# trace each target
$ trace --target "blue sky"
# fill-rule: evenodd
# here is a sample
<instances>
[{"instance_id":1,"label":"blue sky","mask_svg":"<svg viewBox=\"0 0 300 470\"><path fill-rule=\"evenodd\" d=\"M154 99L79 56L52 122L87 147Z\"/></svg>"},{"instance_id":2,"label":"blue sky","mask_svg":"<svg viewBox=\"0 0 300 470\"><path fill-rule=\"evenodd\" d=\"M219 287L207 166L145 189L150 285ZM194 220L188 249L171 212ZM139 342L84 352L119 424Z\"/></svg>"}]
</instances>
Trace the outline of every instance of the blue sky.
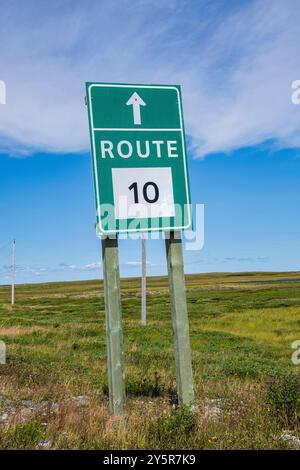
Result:
<instances>
[{"instance_id":1,"label":"blue sky","mask_svg":"<svg viewBox=\"0 0 300 470\"><path fill-rule=\"evenodd\" d=\"M17 282L34 282L96 278L102 275L100 242L94 234L95 211L92 186L87 117L84 102L84 81L102 81L160 83L180 83L182 87L188 147L192 202L205 204L205 245L201 251L185 251L185 272L276 270L300 270L300 195L300 107L291 104L291 82L300 78L300 59L296 49L300 16L300 6L298 1L162 1L87 1L19 2L2 0L0 20L0 79L6 82L8 103L0 106L0 283L8 283L10 268L10 241L17 239ZM140 275L139 241L120 241L121 275ZM161 274L166 272L163 240L148 242L148 274Z\"/></svg>"}]
</instances>

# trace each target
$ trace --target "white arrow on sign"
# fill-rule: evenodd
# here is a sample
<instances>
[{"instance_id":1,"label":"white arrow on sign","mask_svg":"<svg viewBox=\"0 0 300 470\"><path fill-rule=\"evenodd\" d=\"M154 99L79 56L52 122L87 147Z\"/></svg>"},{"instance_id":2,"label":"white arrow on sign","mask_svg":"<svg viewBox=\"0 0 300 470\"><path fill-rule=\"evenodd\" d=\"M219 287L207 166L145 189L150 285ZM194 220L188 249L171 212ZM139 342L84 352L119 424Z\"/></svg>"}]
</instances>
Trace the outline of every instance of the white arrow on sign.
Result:
<instances>
[{"instance_id":1,"label":"white arrow on sign","mask_svg":"<svg viewBox=\"0 0 300 470\"><path fill-rule=\"evenodd\" d=\"M146 106L146 104L139 95L135 92L134 92L127 102L126 105L132 105L133 107L133 112L134 124L140 125L141 123L141 119L140 106Z\"/></svg>"}]
</instances>

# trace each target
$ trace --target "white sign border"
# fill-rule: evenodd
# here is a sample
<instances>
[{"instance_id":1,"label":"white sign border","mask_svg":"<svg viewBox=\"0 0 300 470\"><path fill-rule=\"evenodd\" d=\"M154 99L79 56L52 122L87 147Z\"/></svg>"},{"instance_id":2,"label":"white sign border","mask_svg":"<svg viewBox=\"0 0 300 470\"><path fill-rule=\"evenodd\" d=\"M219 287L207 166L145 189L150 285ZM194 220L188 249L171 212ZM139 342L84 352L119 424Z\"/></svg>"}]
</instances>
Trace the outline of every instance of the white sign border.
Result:
<instances>
[{"instance_id":1,"label":"white sign border","mask_svg":"<svg viewBox=\"0 0 300 470\"><path fill-rule=\"evenodd\" d=\"M133 229L128 229L104 230L101 224L100 209L101 204L100 199L98 177L98 173L95 140L95 131L102 130L117 131L122 130L133 131L131 130L140 131L180 131L182 144L185 182L186 194L187 201L190 201L189 186L188 181L186 156L183 123L183 115L179 91L177 87L170 85L150 85L120 84L98 83L91 83L87 90L88 94L90 118L90 123L92 135L92 144L94 168L94 174L96 186L97 211L99 230L102 235L114 235L119 233L142 232L168 231L183 230L191 227L191 211L190 202L188 205L188 221L187 225L172 227L161 227ZM136 129L104 128L95 128L94 125L91 91L95 87L130 88L140 88L163 89L171 89L176 90L180 121L180 129L144 129L140 128Z\"/></svg>"}]
</instances>

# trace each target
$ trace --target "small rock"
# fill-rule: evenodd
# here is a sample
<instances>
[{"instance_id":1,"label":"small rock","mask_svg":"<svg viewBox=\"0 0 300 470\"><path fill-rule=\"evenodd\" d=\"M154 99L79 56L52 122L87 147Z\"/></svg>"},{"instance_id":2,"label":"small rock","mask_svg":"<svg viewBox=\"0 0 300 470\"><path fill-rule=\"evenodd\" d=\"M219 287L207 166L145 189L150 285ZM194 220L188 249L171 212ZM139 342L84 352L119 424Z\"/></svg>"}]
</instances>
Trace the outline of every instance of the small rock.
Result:
<instances>
[{"instance_id":1,"label":"small rock","mask_svg":"<svg viewBox=\"0 0 300 470\"><path fill-rule=\"evenodd\" d=\"M220 406L222 404L222 400L220 399L208 399L204 401L203 409L204 417L205 419L209 419L215 421L219 419L222 412L222 410Z\"/></svg>"},{"instance_id":2,"label":"small rock","mask_svg":"<svg viewBox=\"0 0 300 470\"><path fill-rule=\"evenodd\" d=\"M7 420L9 416L8 414L4 412L5 413L0 413L0 421L5 421Z\"/></svg>"},{"instance_id":3,"label":"small rock","mask_svg":"<svg viewBox=\"0 0 300 470\"><path fill-rule=\"evenodd\" d=\"M300 448L300 439L295 436L292 435L287 433L283 433L281 436L281 439L286 442L290 443L294 448Z\"/></svg>"},{"instance_id":4,"label":"small rock","mask_svg":"<svg viewBox=\"0 0 300 470\"><path fill-rule=\"evenodd\" d=\"M90 401L89 397L83 395L83 396L72 397L72 399L76 404L80 406L84 406L88 405Z\"/></svg>"}]
</instances>

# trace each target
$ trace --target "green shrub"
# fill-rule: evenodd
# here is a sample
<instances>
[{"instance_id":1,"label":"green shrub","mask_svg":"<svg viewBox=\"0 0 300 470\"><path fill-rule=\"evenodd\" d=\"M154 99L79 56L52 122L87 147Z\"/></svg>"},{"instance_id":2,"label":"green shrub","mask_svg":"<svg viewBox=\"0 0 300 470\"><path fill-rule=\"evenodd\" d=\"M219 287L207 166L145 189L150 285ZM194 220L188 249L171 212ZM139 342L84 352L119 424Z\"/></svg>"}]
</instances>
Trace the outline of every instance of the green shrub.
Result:
<instances>
[{"instance_id":1,"label":"green shrub","mask_svg":"<svg viewBox=\"0 0 300 470\"><path fill-rule=\"evenodd\" d=\"M1 437L2 444L2 448L11 449L32 449L36 447L43 437L43 431L40 423L32 421L17 425L16 427L5 432L4 431Z\"/></svg>"},{"instance_id":2,"label":"green shrub","mask_svg":"<svg viewBox=\"0 0 300 470\"><path fill-rule=\"evenodd\" d=\"M300 422L300 375L290 374L273 377L267 382L267 400L275 413L277 418L285 425L294 425Z\"/></svg>"},{"instance_id":3,"label":"green shrub","mask_svg":"<svg viewBox=\"0 0 300 470\"><path fill-rule=\"evenodd\" d=\"M131 380L126 382L126 394L130 396L147 396L152 398L161 396L166 395L170 396L171 392L171 387L167 387L162 381L158 373L155 373L153 379L146 377L140 378L137 380ZM109 384L105 383L102 388L104 394L107 395L109 394L108 385Z\"/></svg>"},{"instance_id":4,"label":"green shrub","mask_svg":"<svg viewBox=\"0 0 300 470\"><path fill-rule=\"evenodd\" d=\"M163 449L174 448L178 449L183 448L189 443L190 444L193 438L193 434L197 425L197 415L187 407L183 406L178 409L172 410L171 414L160 416L157 421L152 422L149 428L149 436L151 444L155 448Z\"/></svg>"},{"instance_id":5,"label":"green shrub","mask_svg":"<svg viewBox=\"0 0 300 470\"><path fill-rule=\"evenodd\" d=\"M161 381L160 376L155 372L153 380L149 379L150 378L145 377L141 380L130 381L126 386L126 391L128 395L137 396L146 396L155 397L162 396L165 392L165 385Z\"/></svg>"}]
</instances>

